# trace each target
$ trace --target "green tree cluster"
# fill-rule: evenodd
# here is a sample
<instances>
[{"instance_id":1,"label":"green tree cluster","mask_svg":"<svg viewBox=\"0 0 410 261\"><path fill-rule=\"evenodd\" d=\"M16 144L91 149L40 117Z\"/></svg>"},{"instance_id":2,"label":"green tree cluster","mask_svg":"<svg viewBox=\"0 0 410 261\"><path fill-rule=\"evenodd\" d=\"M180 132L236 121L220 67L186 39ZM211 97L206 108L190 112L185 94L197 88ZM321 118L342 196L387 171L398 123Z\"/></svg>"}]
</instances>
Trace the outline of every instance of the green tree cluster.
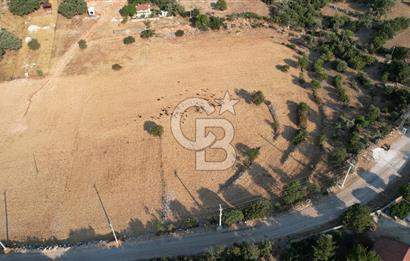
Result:
<instances>
[{"instance_id":1,"label":"green tree cluster","mask_svg":"<svg viewBox=\"0 0 410 261\"><path fill-rule=\"evenodd\" d=\"M22 47L22 43L21 39L17 37L17 36L3 28L0 28L0 57L8 50L17 50L21 48Z\"/></svg>"},{"instance_id":2,"label":"green tree cluster","mask_svg":"<svg viewBox=\"0 0 410 261\"><path fill-rule=\"evenodd\" d=\"M58 12L62 15L67 18L71 18L77 15L81 15L84 14L87 10L87 5L85 1L83 0L63 0L60 4L58 8Z\"/></svg>"},{"instance_id":3,"label":"green tree cluster","mask_svg":"<svg viewBox=\"0 0 410 261\"><path fill-rule=\"evenodd\" d=\"M38 9L39 9L40 5L43 1L44 0L8 0L8 7L10 12L15 15L21 16L26 15L33 12Z\"/></svg>"}]
</instances>

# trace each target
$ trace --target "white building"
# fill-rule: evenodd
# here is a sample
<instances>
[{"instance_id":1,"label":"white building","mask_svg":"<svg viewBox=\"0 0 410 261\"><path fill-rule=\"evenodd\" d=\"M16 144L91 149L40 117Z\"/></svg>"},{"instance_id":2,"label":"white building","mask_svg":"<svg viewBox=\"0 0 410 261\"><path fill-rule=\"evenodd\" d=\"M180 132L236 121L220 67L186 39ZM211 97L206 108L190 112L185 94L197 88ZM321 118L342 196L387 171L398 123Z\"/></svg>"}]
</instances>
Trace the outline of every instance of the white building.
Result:
<instances>
[{"instance_id":1,"label":"white building","mask_svg":"<svg viewBox=\"0 0 410 261\"><path fill-rule=\"evenodd\" d=\"M140 4L136 6L136 17L139 18L146 18L150 17L152 13L151 10L151 5L149 4Z\"/></svg>"},{"instance_id":2,"label":"white building","mask_svg":"<svg viewBox=\"0 0 410 261\"><path fill-rule=\"evenodd\" d=\"M94 16L95 14L95 8L91 6L87 8L87 14L90 16Z\"/></svg>"}]
</instances>

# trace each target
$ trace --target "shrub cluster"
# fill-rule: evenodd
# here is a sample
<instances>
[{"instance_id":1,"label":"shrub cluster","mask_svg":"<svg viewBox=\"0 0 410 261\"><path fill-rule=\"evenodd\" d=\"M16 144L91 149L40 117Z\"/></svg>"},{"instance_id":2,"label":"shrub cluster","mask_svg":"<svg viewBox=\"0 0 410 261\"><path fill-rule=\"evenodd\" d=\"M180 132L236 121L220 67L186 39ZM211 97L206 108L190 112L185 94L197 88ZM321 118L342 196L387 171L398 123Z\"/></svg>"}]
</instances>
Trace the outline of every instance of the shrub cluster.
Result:
<instances>
[{"instance_id":1,"label":"shrub cluster","mask_svg":"<svg viewBox=\"0 0 410 261\"><path fill-rule=\"evenodd\" d=\"M3 28L0 28L0 59L3 54L4 54L6 50L16 50L20 49L22 45L22 41L17 36Z\"/></svg>"},{"instance_id":2,"label":"shrub cluster","mask_svg":"<svg viewBox=\"0 0 410 261\"><path fill-rule=\"evenodd\" d=\"M58 8L58 12L62 15L67 18L71 18L77 15L81 15L84 14L87 10L87 5L85 1L83 0L63 0L60 4Z\"/></svg>"},{"instance_id":3,"label":"shrub cluster","mask_svg":"<svg viewBox=\"0 0 410 261\"><path fill-rule=\"evenodd\" d=\"M21 16L26 15L33 12L39 8L42 1L40 0L9 0L8 2L8 6L9 10L12 14Z\"/></svg>"}]
</instances>

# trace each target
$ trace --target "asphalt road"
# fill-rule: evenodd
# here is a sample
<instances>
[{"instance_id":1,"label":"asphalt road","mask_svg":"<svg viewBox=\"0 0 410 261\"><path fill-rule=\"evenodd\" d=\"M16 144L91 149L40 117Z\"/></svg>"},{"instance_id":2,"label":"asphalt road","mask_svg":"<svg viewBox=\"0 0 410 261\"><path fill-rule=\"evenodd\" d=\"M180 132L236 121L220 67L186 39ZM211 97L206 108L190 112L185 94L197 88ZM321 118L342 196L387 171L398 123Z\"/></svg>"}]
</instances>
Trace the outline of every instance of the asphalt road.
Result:
<instances>
[{"instance_id":1,"label":"asphalt road","mask_svg":"<svg viewBox=\"0 0 410 261\"><path fill-rule=\"evenodd\" d=\"M401 175L406 174L407 167L410 161L410 134L403 137L391 146L390 150L377 160L376 164L371 170L359 174L359 178L339 193L326 197L301 211L285 213L257 227L236 231L225 231L219 232L215 231L191 234L179 237L173 236L163 237L147 241L127 241L120 249L106 249L95 246L77 247L70 250L58 260L128 260L145 259L154 257L195 254L203 251L212 246L219 245L224 246L243 241L257 241L280 238L309 231L338 218L346 208L357 202L366 203L373 199L393 181ZM0 256L0 260L45 260L49 259L39 252L29 252L25 254L14 254Z\"/></svg>"}]
</instances>

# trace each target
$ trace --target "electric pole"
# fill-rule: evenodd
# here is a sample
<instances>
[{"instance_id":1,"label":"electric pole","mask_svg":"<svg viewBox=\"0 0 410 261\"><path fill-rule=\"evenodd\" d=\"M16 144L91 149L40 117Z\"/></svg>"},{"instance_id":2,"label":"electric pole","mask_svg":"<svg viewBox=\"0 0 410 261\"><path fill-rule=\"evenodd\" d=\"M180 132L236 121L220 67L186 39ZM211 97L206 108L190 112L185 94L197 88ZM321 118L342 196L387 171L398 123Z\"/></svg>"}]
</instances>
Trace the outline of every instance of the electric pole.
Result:
<instances>
[{"instance_id":1,"label":"electric pole","mask_svg":"<svg viewBox=\"0 0 410 261\"><path fill-rule=\"evenodd\" d=\"M222 228L222 216L223 210L221 206L221 204L219 204L219 217L218 230L221 230Z\"/></svg>"},{"instance_id":2,"label":"electric pole","mask_svg":"<svg viewBox=\"0 0 410 261\"><path fill-rule=\"evenodd\" d=\"M6 254L7 249L4 244L0 241L0 245L3 249Z\"/></svg>"},{"instance_id":3,"label":"electric pole","mask_svg":"<svg viewBox=\"0 0 410 261\"><path fill-rule=\"evenodd\" d=\"M343 188L347 179L347 178L351 171L355 166L353 163L348 160L347 162L349 165L348 171L347 172L344 178L342 184L338 187Z\"/></svg>"}]
</instances>

